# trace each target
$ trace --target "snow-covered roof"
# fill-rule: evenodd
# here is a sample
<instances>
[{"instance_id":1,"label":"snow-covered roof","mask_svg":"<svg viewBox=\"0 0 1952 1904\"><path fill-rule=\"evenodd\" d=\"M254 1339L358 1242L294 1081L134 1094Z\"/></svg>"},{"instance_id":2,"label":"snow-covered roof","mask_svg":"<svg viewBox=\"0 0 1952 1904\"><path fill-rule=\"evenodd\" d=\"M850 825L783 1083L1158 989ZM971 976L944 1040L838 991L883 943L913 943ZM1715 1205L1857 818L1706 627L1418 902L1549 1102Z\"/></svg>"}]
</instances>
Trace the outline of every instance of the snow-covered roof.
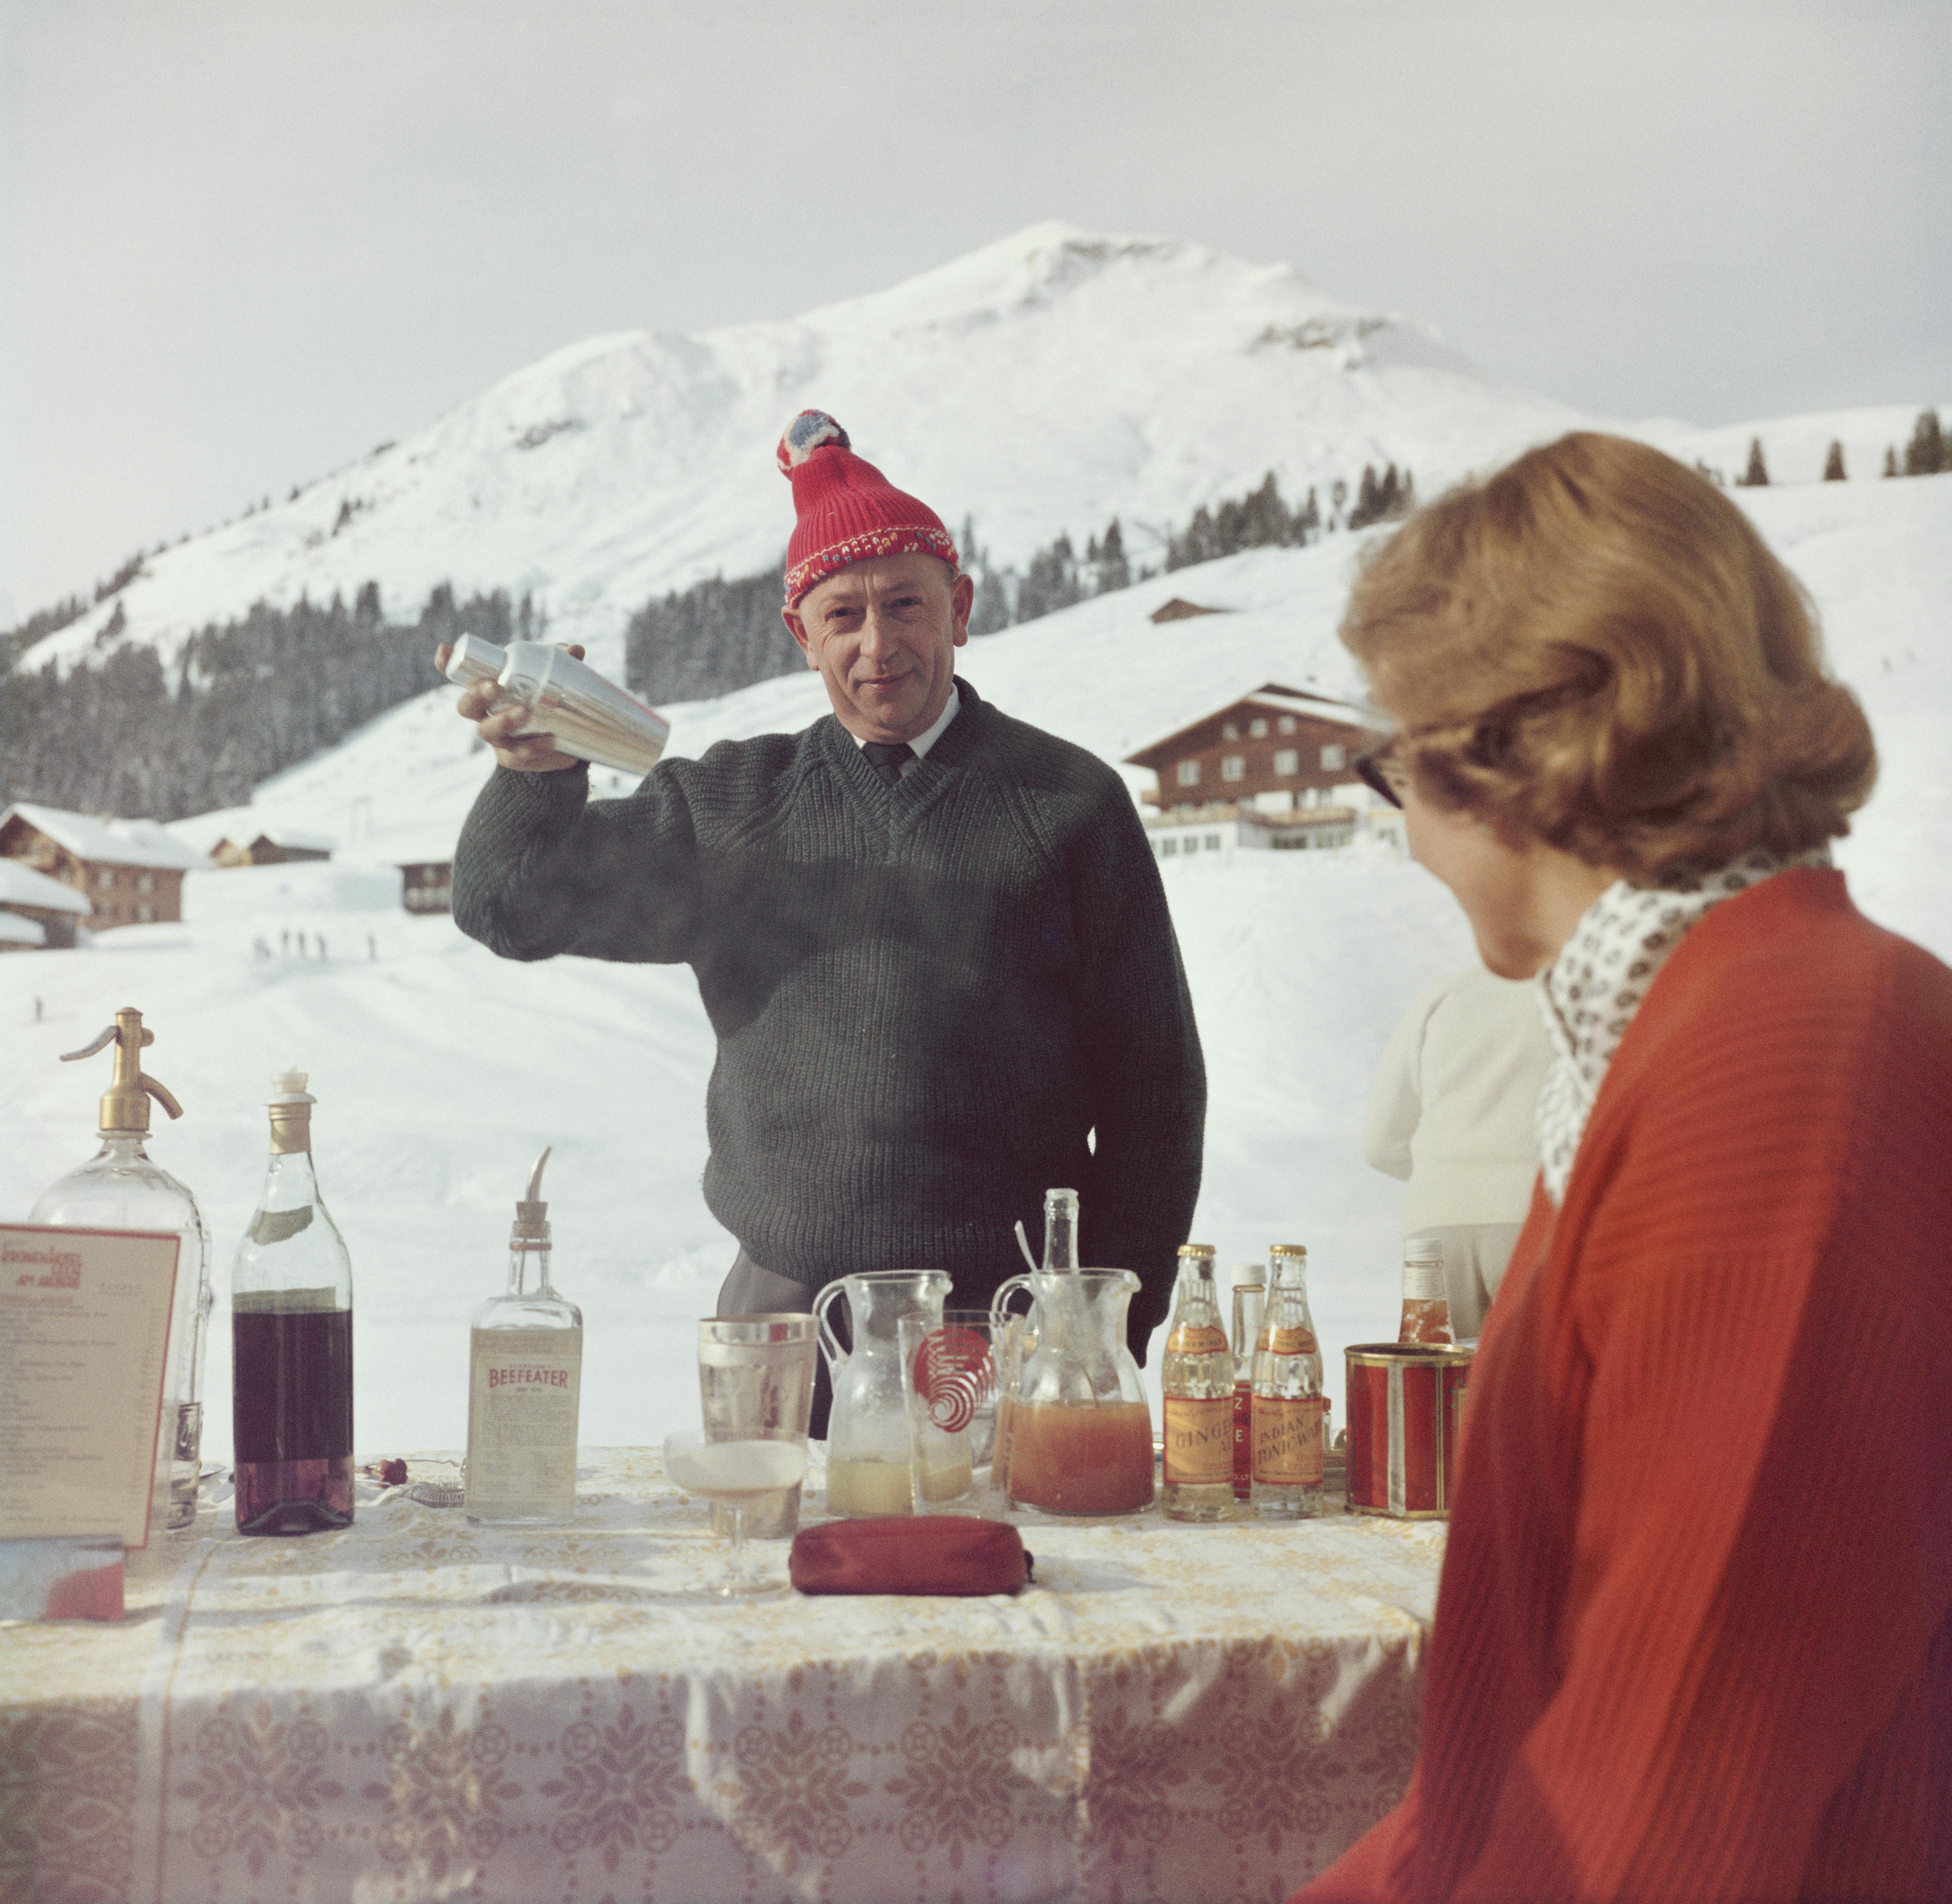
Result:
<instances>
[{"instance_id":1,"label":"snow-covered roof","mask_svg":"<svg viewBox=\"0 0 1952 1904\"><path fill-rule=\"evenodd\" d=\"M44 946L45 942L45 930L40 924L0 908L0 943L37 947Z\"/></svg>"},{"instance_id":2,"label":"snow-covered roof","mask_svg":"<svg viewBox=\"0 0 1952 1904\"><path fill-rule=\"evenodd\" d=\"M216 843L218 847L227 843L242 846L255 846L260 839L278 847L290 849L327 852L333 851L338 843L333 836L315 832L277 826L252 828L243 827L234 828Z\"/></svg>"},{"instance_id":3,"label":"snow-covered roof","mask_svg":"<svg viewBox=\"0 0 1952 1904\"><path fill-rule=\"evenodd\" d=\"M22 905L86 916L92 910L89 900L67 886L14 859L0 856L0 906Z\"/></svg>"},{"instance_id":4,"label":"snow-covered roof","mask_svg":"<svg viewBox=\"0 0 1952 1904\"><path fill-rule=\"evenodd\" d=\"M1197 716L1162 736L1125 756L1127 764L1153 766L1152 756L1200 726L1240 708L1254 705L1283 714L1292 714L1356 730L1365 730L1380 724L1380 718L1353 703L1270 683L1240 695Z\"/></svg>"},{"instance_id":5,"label":"snow-covered roof","mask_svg":"<svg viewBox=\"0 0 1952 1904\"><path fill-rule=\"evenodd\" d=\"M88 862L190 870L202 864L201 858L174 839L160 823L149 819L104 819L31 803L16 802L0 814L0 826L17 815L78 858Z\"/></svg>"}]
</instances>

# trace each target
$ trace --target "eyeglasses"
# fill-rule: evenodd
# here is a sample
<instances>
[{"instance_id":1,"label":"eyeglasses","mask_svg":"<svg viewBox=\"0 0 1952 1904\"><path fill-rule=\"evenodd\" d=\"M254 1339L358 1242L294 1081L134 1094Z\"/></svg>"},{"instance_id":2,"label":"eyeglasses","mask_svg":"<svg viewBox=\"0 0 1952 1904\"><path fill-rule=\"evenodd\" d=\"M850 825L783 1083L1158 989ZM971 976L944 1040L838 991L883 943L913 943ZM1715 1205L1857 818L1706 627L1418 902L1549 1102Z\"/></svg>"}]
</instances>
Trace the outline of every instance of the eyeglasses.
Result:
<instances>
[{"instance_id":1,"label":"eyeglasses","mask_svg":"<svg viewBox=\"0 0 1952 1904\"><path fill-rule=\"evenodd\" d=\"M1392 807L1400 810L1403 806L1397 786L1408 777L1394 758L1394 740L1378 749L1359 756L1352 763L1353 771L1362 783Z\"/></svg>"}]
</instances>

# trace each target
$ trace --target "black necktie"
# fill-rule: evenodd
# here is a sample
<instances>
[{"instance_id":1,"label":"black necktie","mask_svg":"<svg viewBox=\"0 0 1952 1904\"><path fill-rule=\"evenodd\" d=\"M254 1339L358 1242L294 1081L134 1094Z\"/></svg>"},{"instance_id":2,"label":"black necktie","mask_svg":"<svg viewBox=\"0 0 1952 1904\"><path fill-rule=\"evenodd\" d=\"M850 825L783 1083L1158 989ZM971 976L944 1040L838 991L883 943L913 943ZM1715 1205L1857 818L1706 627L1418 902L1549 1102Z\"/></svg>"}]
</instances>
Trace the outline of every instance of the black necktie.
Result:
<instances>
[{"instance_id":1,"label":"black necktie","mask_svg":"<svg viewBox=\"0 0 1952 1904\"><path fill-rule=\"evenodd\" d=\"M863 744L862 751L871 766L891 788L896 785L900 778L902 764L916 758L912 747L906 743L885 743L871 742Z\"/></svg>"}]
</instances>

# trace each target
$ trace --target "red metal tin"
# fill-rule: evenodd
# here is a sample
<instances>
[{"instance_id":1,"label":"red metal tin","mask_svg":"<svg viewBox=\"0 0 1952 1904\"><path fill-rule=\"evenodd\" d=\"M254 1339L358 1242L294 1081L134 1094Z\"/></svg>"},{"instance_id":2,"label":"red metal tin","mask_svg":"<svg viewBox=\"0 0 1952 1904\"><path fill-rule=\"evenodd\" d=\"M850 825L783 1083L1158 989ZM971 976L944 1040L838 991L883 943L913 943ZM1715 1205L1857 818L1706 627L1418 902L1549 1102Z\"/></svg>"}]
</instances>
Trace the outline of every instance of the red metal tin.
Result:
<instances>
[{"instance_id":1,"label":"red metal tin","mask_svg":"<svg viewBox=\"0 0 1952 1904\"><path fill-rule=\"evenodd\" d=\"M1374 1343L1352 1346L1347 1352L1347 1505L1352 1511L1406 1518L1444 1518L1449 1512L1455 1451L1461 1438L1462 1410L1472 1352L1471 1348L1424 1344Z\"/></svg>"}]
</instances>

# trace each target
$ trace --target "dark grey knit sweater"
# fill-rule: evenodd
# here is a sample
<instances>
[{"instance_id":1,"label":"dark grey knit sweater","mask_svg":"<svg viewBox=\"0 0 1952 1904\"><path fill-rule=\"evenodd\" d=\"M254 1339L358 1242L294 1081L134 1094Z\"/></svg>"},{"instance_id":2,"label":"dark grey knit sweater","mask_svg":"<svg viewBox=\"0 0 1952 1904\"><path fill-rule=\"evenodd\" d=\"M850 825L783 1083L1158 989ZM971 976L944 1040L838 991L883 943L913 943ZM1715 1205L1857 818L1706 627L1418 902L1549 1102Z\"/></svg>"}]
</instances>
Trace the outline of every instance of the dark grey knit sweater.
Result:
<instances>
[{"instance_id":1,"label":"dark grey knit sweater","mask_svg":"<svg viewBox=\"0 0 1952 1904\"><path fill-rule=\"evenodd\" d=\"M758 1263L809 1284L871 1268L940 1267L954 1278L951 1306L977 1305L1021 1265L1012 1228L1020 1218L1038 1243L1044 1188L1062 1183L1081 1193L1083 1262L1135 1269L1146 1285L1132 1306L1137 1342L1162 1318L1200 1183L1206 1083L1193 1011L1159 877L1131 799L1116 774L1091 755L984 703L963 680L961 711L914 770L890 789L831 715L800 733L718 744L700 759L663 761L627 799L590 802L585 771L494 774L475 802L457 849L452 903L461 928L506 957L533 960L564 952L616 960L690 962L719 1044L708 1095L707 1204Z\"/></svg>"}]
</instances>

